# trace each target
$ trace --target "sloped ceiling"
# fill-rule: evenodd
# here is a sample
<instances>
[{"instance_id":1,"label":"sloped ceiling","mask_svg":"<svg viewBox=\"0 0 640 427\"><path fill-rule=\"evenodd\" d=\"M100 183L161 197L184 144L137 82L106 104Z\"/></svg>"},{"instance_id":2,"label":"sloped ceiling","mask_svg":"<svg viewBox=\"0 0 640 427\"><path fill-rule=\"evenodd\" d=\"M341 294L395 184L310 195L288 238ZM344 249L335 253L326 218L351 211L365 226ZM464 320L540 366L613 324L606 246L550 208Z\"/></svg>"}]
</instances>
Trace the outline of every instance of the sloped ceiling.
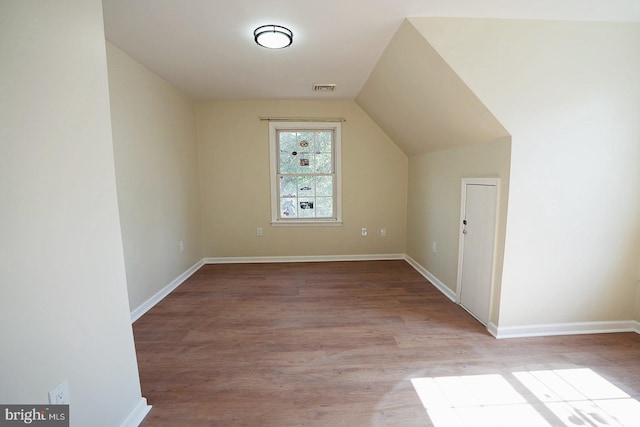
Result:
<instances>
[{"instance_id":1,"label":"sloped ceiling","mask_svg":"<svg viewBox=\"0 0 640 427\"><path fill-rule=\"evenodd\" d=\"M357 103L367 112L401 149L408 156L493 140L510 135L507 131L470 89L409 21L405 20L388 45L356 99Z\"/></svg>"}]
</instances>

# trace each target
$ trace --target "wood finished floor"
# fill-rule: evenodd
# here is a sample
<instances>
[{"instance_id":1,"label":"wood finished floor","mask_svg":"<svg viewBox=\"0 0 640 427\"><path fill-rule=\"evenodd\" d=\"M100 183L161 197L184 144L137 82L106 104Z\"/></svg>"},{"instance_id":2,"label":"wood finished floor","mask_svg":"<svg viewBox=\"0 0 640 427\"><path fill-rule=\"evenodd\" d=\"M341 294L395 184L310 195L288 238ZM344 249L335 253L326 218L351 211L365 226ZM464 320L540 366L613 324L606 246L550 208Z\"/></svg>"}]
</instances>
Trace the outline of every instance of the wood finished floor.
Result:
<instances>
[{"instance_id":1,"label":"wood finished floor","mask_svg":"<svg viewBox=\"0 0 640 427\"><path fill-rule=\"evenodd\" d=\"M447 299L404 261L206 265L134 324L134 332L143 394L154 407L141 426L350 426L429 426L433 425L412 384L412 378L498 374L518 388L513 372L558 369L589 368L635 399L640 401L640 335L631 333L497 340L464 310ZM550 425L564 425L538 402L539 410ZM535 398L520 386L518 391L535 404Z\"/></svg>"}]
</instances>

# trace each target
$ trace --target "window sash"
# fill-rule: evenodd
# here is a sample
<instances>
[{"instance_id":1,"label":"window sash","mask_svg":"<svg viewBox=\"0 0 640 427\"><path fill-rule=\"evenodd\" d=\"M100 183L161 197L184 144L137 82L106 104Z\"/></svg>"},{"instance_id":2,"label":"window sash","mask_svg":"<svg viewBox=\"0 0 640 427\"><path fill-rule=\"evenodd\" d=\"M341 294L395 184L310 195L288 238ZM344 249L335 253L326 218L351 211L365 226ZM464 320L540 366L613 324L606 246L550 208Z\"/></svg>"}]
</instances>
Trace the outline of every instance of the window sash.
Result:
<instances>
[{"instance_id":1,"label":"window sash","mask_svg":"<svg viewBox=\"0 0 640 427\"><path fill-rule=\"evenodd\" d=\"M337 214L336 191L337 184L336 173L329 174L277 174L276 179L277 183L278 219L282 221L315 220L331 220L335 221L338 219ZM300 195L300 187L299 182L296 186L296 190L295 195L288 197L282 194L282 179L289 177L310 177L314 178L321 177L332 177L332 190L330 196L318 195L318 191L316 186L313 195ZM330 215L318 216L318 206L317 202L319 198L331 198L332 209ZM282 203L283 199L295 199L296 217L288 217L283 215ZM305 217L300 217L300 209L304 209L299 205L311 198L315 203L314 212L315 216Z\"/></svg>"}]
</instances>

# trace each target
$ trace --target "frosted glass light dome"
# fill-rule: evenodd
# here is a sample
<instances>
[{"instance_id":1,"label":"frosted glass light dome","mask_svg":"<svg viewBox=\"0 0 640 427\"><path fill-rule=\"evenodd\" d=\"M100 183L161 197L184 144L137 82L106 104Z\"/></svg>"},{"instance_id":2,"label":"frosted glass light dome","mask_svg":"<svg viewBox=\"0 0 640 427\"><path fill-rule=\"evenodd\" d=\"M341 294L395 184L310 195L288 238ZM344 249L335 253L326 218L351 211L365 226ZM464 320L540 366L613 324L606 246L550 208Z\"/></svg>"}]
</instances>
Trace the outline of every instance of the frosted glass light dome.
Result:
<instances>
[{"instance_id":1,"label":"frosted glass light dome","mask_svg":"<svg viewBox=\"0 0 640 427\"><path fill-rule=\"evenodd\" d=\"M257 44L263 47L271 49L279 49L287 47L292 44L293 36L292 31L283 26L275 25L265 25L257 28L254 32L254 39Z\"/></svg>"}]
</instances>

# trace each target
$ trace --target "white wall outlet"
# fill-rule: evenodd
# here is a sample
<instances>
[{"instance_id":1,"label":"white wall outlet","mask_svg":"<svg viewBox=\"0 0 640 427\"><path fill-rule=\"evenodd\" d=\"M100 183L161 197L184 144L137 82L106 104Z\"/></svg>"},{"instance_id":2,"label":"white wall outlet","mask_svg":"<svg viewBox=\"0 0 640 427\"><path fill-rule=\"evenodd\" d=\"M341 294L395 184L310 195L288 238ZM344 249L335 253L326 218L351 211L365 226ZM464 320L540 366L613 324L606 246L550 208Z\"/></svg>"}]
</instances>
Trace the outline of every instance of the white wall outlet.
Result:
<instances>
[{"instance_id":1,"label":"white wall outlet","mask_svg":"<svg viewBox=\"0 0 640 427\"><path fill-rule=\"evenodd\" d=\"M257 227L257 236L262 237L263 235L263 231L262 227Z\"/></svg>"},{"instance_id":2,"label":"white wall outlet","mask_svg":"<svg viewBox=\"0 0 640 427\"><path fill-rule=\"evenodd\" d=\"M362 228L361 231L361 235L363 236L367 236L368 232L367 233L367 228Z\"/></svg>"},{"instance_id":3,"label":"white wall outlet","mask_svg":"<svg viewBox=\"0 0 640 427\"><path fill-rule=\"evenodd\" d=\"M435 253L437 252L437 246L436 241L432 241L432 252Z\"/></svg>"},{"instance_id":4,"label":"white wall outlet","mask_svg":"<svg viewBox=\"0 0 640 427\"><path fill-rule=\"evenodd\" d=\"M181 239L181 241L179 241L178 248L179 246L179 251L182 252L184 251L184 243Z\"/></svg>"},{"instance_id":5,"label":"white wall outlet","mask_svg":"<svg viewBox=\"0 0 640 427\"><path fill-rule=\"evenodd\" d=\"M380 233L381 237L386 237L387 235L387 229L385 228L381 228Z\"/></svg>"},{"instance_id":6,"label":"white wall outlet","mask_svg":"<svg viewBox=\"0 0 640 427\"><path fill-rule=\"evenodd\" d=\"M49 391L48 396L49 394L49 404L70 404L70 398L68 380L65 379L59 384L55 387Z\"/></svg>"}]
</instances>

